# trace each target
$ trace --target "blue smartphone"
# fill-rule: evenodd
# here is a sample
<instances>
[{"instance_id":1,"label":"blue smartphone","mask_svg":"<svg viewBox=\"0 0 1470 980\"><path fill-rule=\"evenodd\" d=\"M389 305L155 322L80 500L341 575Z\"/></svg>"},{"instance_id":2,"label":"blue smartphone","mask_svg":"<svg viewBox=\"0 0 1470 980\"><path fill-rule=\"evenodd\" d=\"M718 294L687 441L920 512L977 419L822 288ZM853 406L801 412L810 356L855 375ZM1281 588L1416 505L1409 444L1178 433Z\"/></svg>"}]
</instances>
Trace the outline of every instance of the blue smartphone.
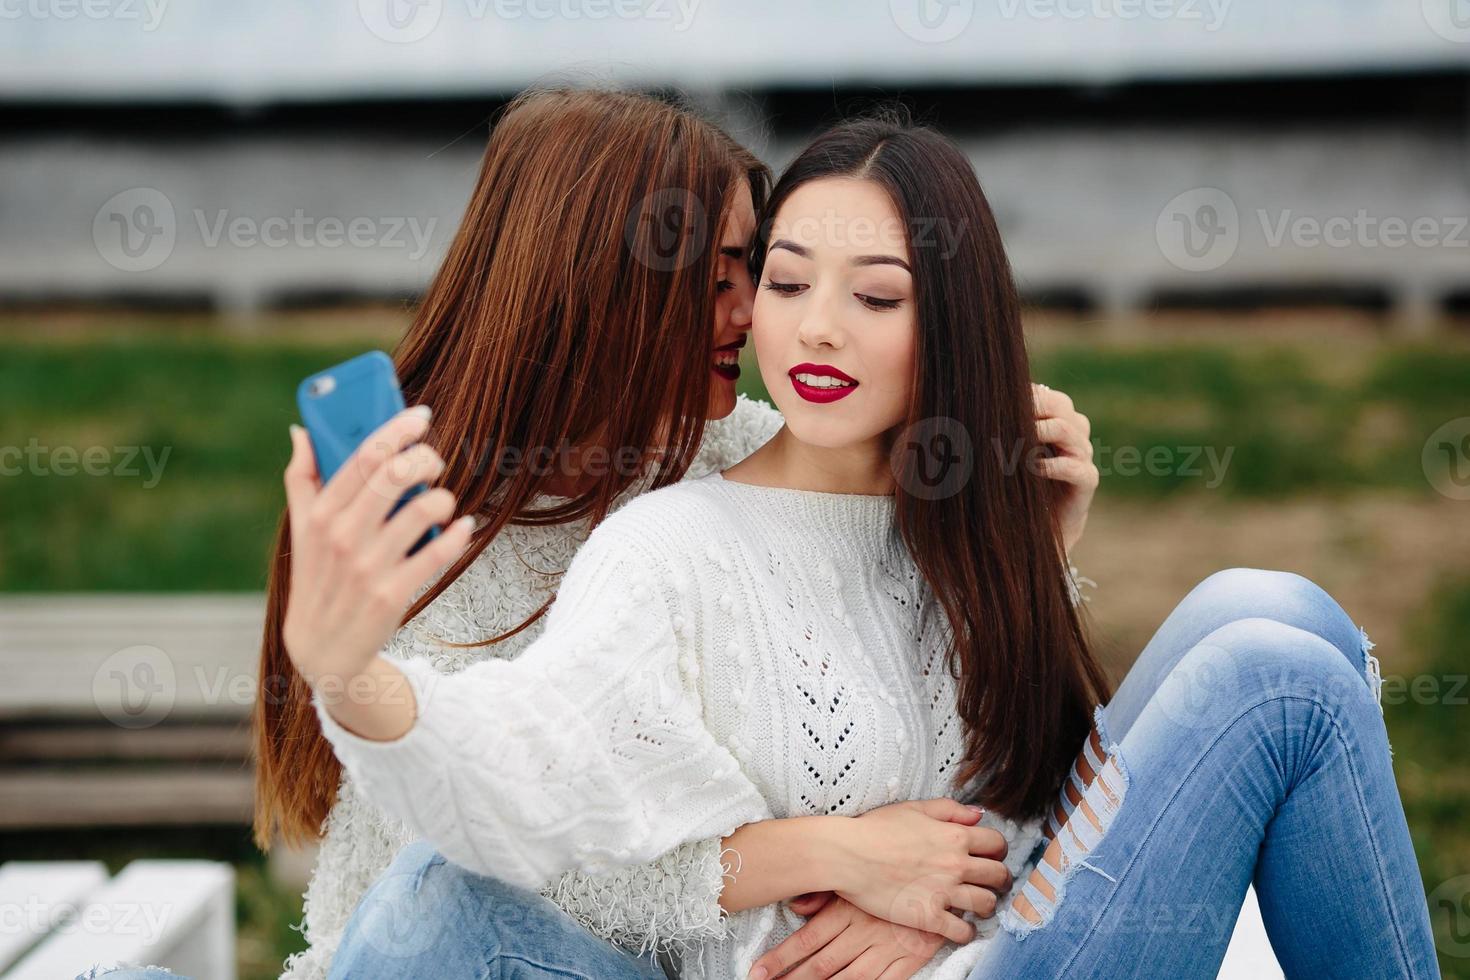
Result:
<instances>
[{"instance_id":1,"label":"blue smartphone","mask_svg":"<svg viewBox=\"0 0 1470 980\"><path fill-rule=\"evenodd\" d=\"M313 448L321 481L325 485L365 439L405 407L391 358L381 350L373 350L305 378L297 388L298 407ZM390 511L390 519L408 501L428 488L426 483L419 483L407 490ZM412 555L439 534L440 527L429 528L408 553Z\"/></svg>"}]
</instances>

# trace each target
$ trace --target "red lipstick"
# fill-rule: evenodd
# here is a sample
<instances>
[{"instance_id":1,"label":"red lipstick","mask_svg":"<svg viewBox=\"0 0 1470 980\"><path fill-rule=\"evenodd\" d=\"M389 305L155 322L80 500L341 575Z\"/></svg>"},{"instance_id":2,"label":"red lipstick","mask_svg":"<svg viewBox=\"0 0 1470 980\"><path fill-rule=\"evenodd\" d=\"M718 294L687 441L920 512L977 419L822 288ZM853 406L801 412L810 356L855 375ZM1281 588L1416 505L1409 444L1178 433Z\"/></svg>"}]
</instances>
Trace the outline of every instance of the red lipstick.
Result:
<instances>
[{"instance_id":1,"label":"red lipstick","mask_svg":"<svg viewBox=\"0 0 1470 980\"><path fill-rule=\"evenodd\" d=\"M718 356L716 362L712 364L712 370L718 376L730 382L737 381L741 373L738 358L730 363L720 363ZM740 351L745 345L747 337L743 335L735 341L714 349L717 355L721 352Z\"/></svg>"},{"instance_id":2,"label":"red lipstick","mask_svg":"<svg viewBox=\"0 0 1470 980\"><path fill-rule=\"evenodd\" d=\"M858 387L857 381L833 366L804 363L795 366L789 370L788 375L795 390L805 400L816 403L828 403L836 401L848 395ZM797 374L836 379L845 384L821 387L797 379Z\"/></svg>"}]
</instances>

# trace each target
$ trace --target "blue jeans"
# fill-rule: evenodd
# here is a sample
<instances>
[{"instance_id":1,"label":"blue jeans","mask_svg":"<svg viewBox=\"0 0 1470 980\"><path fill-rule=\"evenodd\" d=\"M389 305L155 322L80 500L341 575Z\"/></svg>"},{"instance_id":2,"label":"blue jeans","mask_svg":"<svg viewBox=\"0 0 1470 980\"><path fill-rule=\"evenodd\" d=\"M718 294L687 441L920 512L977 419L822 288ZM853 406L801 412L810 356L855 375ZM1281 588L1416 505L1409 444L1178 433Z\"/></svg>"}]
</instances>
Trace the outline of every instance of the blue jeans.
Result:
<instances>
[{"instance_id":1,"label":"blue jeans","mask_svg":"<svg viewBox=\"0 0 1470 980\"><path fill-rule=\"evenodd\" d=\"M332 962L328 980L364 980L368 978L413 978L535 980L666 980L664 971L649 959L640 959L593 934L541 894L472 872L445 860L427 841L415 841L401 850L387 871L369 889L354 912Z\"/></svg>"},{"instance_id":2,"label":"blue jeans","mask_svg":"<svg viewBox=\"0 0 1470 980\"><path fill-rule=\"evenodd\" d=\"M1065 825L1048 848L1050 856L1019 890L1033 906L1029 918L1012 907L1001 914L1004 930L970 978L1144 976L1205 979L1216 975L1248 884L1254 881L1267 931L1287 977L1403 978L1439 977L1426 901L1390 762L1389 745L1377 701L1378 673L1368 640L1330 596L1300 575L1236 568L1207 578L1174 610L1140 656L1111 702L1096 715L1107 760L1094 753L1087 768L1100 773L1085 793L1067 792ZM1078 796L1090 805L1079 816Z\"/></svg>"},{"instance_id":3,"label":"blue jeans","mask_svg":"<svg viewBox=\"0 0 1470 980\"><path fill-rule=\"evenodd\" d=\"M1053 842L1030 880L1017 887L1032 905L1029 919L1011 908L972 980L1006 977L1215 977L1247 887L1254 879L1268 932L1288 977L1438 977L1426 903L1390 765L1386 733L1376 700L1377 672L1366 638L1331 597L1300 575L1236 568L1206 579L1168 616L1098 719L1099 735L1061 796ZM336 954L331 977L484 977L659 978L662 972L590 934L542 896L457 868L422 842L407 847L363 899Z\"/></svg>"}]
</instances>

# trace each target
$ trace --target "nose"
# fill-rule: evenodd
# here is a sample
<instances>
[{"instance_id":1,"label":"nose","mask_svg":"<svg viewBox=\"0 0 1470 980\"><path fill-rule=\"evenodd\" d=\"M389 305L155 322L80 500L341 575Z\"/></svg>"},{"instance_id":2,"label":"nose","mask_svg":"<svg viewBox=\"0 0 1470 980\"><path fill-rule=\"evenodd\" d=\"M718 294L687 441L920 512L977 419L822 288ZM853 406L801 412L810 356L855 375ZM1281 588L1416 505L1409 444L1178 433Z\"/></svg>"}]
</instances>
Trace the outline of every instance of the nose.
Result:
<instances>
[{"instance_id":1,"label":"nose","mask_svg":"<svg viewBox=\"0 0 1470 980\"><path fill-rule=\"evenodd\" d=\"M814 295L804 311L798 329L798 339L805 346L814 348L823 347L834 349L839 349L843 346L841 330L837 326L837 318L835 314L821 298Z\"/></svg>"},{"instance_id":2,"label":"nose","mask_svg":"<svg viewBox=\"0 0 1470 980\"><path fill-rule=\"evenodd\" d=\"M734 280L736 284L729 316L729 322L732 327L746 333L752 328L753 306L756 294L754 283L747 276L737 275Z\"/></svg>"}]
</instances>

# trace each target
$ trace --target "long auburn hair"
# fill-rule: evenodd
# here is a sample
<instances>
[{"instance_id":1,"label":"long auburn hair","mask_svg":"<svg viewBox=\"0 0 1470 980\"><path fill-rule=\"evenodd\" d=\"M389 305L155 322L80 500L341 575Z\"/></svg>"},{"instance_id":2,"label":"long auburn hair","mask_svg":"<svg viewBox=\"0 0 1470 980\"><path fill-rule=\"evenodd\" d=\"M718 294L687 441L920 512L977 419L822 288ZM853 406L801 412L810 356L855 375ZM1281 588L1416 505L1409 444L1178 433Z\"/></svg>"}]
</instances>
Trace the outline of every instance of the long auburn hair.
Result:
<instances>
[{"instance_id":1,"label":"long auburn hair","mask_svg":"<svg viewBox=\"0 0 1470 980\"><path fill-rule=\"evenodd\" d=\"M991 808L1014 818L1040 815L1051 804L1091 726L1091 709L1107 695L1108 681L1090 649L1066 582L1064 550L1048 481L1025 462L1044 454L1036 434L1029 370L1016 287L992 211L967 158L950 140L895 108L833 127L807 147L778 180L760 219L751 257L758 279L770 239L771 221L791 194L808 182L829 177L871 180L886 190L904 223L915 288L917 331L912 397L901 443L894 446L895 522L906 546L948 620L950 634L945 666L957 680L958 713L966 728L966 757L953 779L957 788L983 775L980 797ZM920 468L928 437L946 432L969 435L973 472L941 493L929 492Z\"/></svg>"},{"instance_id":2,"label":"long auburn hair","mask_svg":"<svg viewBox=\"0 0 1470 980\"><path fill-rule=\"evenodd\" d=\"M574 88L527 91L509 104L493 128L464 218L393 359L407 404L428 403L435 413L426 441L447 461L439 483L454 493L463 511L485 517L466 552L405 612L405 624L438 596L509 523L543 525L604 518L621 493L648 477L652 489L682 478L702 438L709 394L718 235L737 187L746 182L759 209L769 186L769 170L728 135L683 106L644 95ZM254 840L264 850L277 838L293 844L318 837L339 790L342 768L320 730L309 688L292 666L281 635L289 589L291 544L288 517L282 513L271 563L257 697L253 714L256 766ZM637 466L612 465L606 475L555 506L531 508L557 475L547 466L505 465L523 453L596 443L615 453L626 446L637 450ZM546 612L549 602L514 630L469 646L487 645L514 636Z\"/></svg>"}]
</instances>

